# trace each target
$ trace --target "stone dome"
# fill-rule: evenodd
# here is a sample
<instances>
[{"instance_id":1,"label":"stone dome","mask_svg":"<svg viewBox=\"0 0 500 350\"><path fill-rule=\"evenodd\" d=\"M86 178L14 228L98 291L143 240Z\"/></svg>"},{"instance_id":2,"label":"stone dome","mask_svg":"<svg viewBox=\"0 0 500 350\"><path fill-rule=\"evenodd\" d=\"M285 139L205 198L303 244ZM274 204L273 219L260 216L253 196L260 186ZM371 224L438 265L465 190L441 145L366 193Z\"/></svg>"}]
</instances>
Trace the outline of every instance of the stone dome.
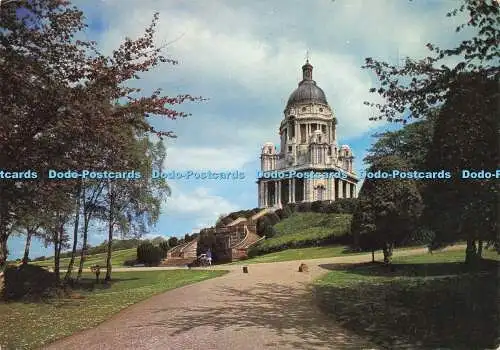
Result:
<instances>
[{"instance_id":1,"label":"stone dome","mask_svg":"<svg viewBox=\"0 0 500 350\"><path fill-rule=\"evenodd\" d=\"M302 66L303 74L303 80L298 84L298 88L293 91L289 98L287 103L287 107L294 104L311 103L318 103L327 105L326 96L324 92L321 88L317 86L316 82L312 78L312 72L313 66L307 61L305 65Z\"/></svg>"}]
</instances>

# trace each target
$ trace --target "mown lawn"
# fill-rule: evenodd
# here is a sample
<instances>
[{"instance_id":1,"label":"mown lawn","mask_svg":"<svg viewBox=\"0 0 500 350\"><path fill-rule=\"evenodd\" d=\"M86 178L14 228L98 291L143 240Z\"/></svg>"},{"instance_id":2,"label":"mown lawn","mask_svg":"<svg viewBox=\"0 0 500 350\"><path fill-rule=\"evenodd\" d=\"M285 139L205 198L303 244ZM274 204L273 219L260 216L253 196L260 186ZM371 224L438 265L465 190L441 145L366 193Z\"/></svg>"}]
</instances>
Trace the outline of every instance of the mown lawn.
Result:
<instances>
[{"instance_id":1,"label":"mown lawn","mask_svg":"<svg viewBox=\"0 0 500 350\"><path fill-rule=\"evenodd\" d=\"M14 302L0 303L0 349L32 349L87 328L94 327L126 307L165 291L225 274L227 272L214 270L206 271L170 270L165 271L130 272L113 273L113 282L108 286L102 284L94 285L92 275L86 273L82 288L75 290L86 298L82 299L56 299L44 302Z\"/></svg>"},{"instance_id":2,"label":"mown lawn","mask_svg":"<svg viewBox=\"0 0 500 350\"><path fill-rule=\"evenodd\" d=\"M112 267L124 267L123 263L127 260L135 259L137 251L135 247L131 249L127 249L115 251L112 254ZM94 255L89 255L86 259L84 263L84 267L88 268L93 265L106 266L106 253L101 253ZM52 259L34 262L31 263L39 266L54 267L54 260ZM70 260L70 258L64 258L60 260L61 270L66 270ZM80 259L78 256L75 260L74 268L78 269Z\"/></svg>"},{"instance_id":3,"label":"mown lawn","mask_svg":"<svg viewBox=\"0 0 500 350\"><path fill-rule=\"evenodd\" d=\"M344 256L352 254L345 251L346 247L342 246L323 246L321 247L314 247L294 249L290 249L278 252L271 253L249 259L231 263L232 264L250 264L261 263L278 262L298 260L303 260ZM365 252L360 254L366 254Z\"/></svg>"},{"instance_id":4,"label":"mown lawn","mask_svg":"<svg viewBox=\"0 0 500 350\"><path fill-rule=\"evenodd\" d=\"M499 335L497 326L500 320L498 314L499 256L496 252L486 251L484 256L490 258L473 271L463 264L464 250L395 258L393 268L389 269L381 264L334 265L324 266L331 271L315 282L313 290L315 299L321 309L327 313L346 328L363 336L384 349L495 349L498 345Z\"/></svg>"},{"instance_id":5,"label":"mown lawn","mask_svg":"<svg viewBox=\"0 0 500 350\"><path fill-rule=\"evenodd\" d=\"M275 225L276 236L266 239L252 250L259 253L257 255L290 249L314 246L320 244L327 244L327 242L334 243L336 238L346 235L350 230L351 215L347 214L330 214L306 212L302 213L295 213Z\"/></svg>"}]
</instances>

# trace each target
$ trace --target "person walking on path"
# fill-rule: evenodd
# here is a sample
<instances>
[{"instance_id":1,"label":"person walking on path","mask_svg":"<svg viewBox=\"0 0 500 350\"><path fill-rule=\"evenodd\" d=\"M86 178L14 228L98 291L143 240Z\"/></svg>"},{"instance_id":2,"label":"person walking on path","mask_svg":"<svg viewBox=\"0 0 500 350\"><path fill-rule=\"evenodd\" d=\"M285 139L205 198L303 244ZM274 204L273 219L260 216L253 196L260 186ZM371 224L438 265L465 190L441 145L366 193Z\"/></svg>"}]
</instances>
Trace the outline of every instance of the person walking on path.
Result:
<instances>
[{"instance_id":1,"label":"person walking on path","mask_svg":"<svg viewBox=\"0 0 500 350\"><path fill-rule=\"evenodd\" d=\"M211 249L208 249L207 253L206 254L209 267L210 266L212 265L212 256Z\"/></svg>"}]
</instances>

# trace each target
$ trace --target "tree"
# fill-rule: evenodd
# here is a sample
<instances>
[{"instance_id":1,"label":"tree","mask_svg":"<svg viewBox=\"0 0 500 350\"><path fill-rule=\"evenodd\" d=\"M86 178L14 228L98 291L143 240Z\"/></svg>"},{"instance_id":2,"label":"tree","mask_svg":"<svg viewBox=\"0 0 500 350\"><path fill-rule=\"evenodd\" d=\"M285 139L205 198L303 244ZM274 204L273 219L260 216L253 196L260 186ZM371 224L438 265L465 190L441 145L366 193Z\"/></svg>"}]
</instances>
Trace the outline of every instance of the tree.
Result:
<instances>
[{"instance_id":1,"label":"tree","mask_svg":"<svg viewBox=\"0 0 500 350\"><path fill-rule=\"evenodd\" d=\"M500 237L496 233L496 208L498 189L491 181L468 182L460 184L458 170L472 165L474 170L495 168L498 163L498 125L493 116L498 116L498 81L500 74L499 58L500 28L499 3L495 0L463 0L461 5L448 13L448 17L467 14L467 22L456 27L456 32L461 32L467 27L473 35L447 50L430 43L426 45L431 53L428 57L418 60L406 58L401 66L394 65L367 57L364 68L374 71L381 85L369 91L379 94L385 101L381 104L366 102L369 106L376 107L379 113L370 119L384 119L397 122L406 122L410 119L423 117L439 107L431 151L428 166L441 169L448 167L454 172L455 179L445 184L430 184L424 196L427 208L424 218L426 222L435 233L432 248L467 238L466 261L471 261L480 255L482 242L487 239L499 247ZM456 63L453 67L443 64L443 58Z\"/></svg>"},{"instance_id":2,"label":"tree","mask_svg":"<svg viewBox=\"0 0 500 350\"><path fill-rule=\"evenodd\" d=\"M82 190L83 228L82 236L83 234L82 246L80 254L80 259L77 280L81 279L86 256L90 247L88 243L88 231L90 222L97 210L101 205L102 197L101 195L105 185L104 181L98 181L93 180L89 181L84 181Z\"/></svg>"},{"instance_id":3,"label":"tree","mask_svg":"<svg viewBox=\"0 0 500 350\"><path fill-rule=\"evenodd\" d=\"M96 43L76 39L77 34L86 27L83 21L83 13L65 0L50 0L28 1L2 2L0 14L3 29L0 33L0 79L3 83L0 88L0 163L4 169L32 169L42 174L44 168L109 170L124 163L117 164L116 152L128 142L119 131L129 128L161 137L176 137L171 131L159 131L152 126L146 117L161 116L174 119L188 114L171 109L173 105L202 99L190 95L164 96L159 88L148 97L139 89L130 88L128 82L140 78L139 74L150 70L162 63L178 63L161 55L162 47L157 47L154 43L155 28L158 21L158 14L154 15L152 23L146 30L144 35L136 40L126 39L110 57L99 53ZM4 267L7 257L7 240L19 215L19 210L30 207L33 194L50 195L58 183L45 181L41 187L27 182L1 181L0 189L0 267ZM79 186L74 181L73 192Z\"/></svg>"},{"instance_id":4,"label":"tree","mask_svg":"<svg viewBox=\"0 0 500 350\"><path fill-rule=\"evenodd\" d=\"M405 122L411 118L420 118L428 115L430 111L442 105L446 100L447 94L451 85L462 73L469 72L476 73L480 72L490 77L498 75L500 68L498 64L500 57L500 52L497 48L500 40L500 26L499 5L496 0L462 0L462 5L446 14L448 18L463 13L468 13L469 20L456 28L456 32L460 32L469 27L475 35L471 38L461 41L458 46L450 49L442 49L428 42L427 47L432 55L420 60L405 58L403 64L398 66L376 60L370 57L365 59L365 64L363 68L373 70L381 84L378 88L371 88L370 92L378 94L385 100L384 104L368 102L364 103L369 106L374 107L380 112L370 120L384 119L396 122ZM451 68L441 62L445 58L451 58L457 62L455 66Z\"/></svg>"},{"instance_id":5,"label":"tree","mask_svg":"<svg viewBox=\"0 0 500 350\"><path fill-rule=\"evenodd\" d=\"M432 138L435 121L438 109L429 114L424 120L420 120L406 125L398 131L388 131L374 135L377 139L368 151L368 154L363 161L370 164L376 160L391 155L399 157L406 161L410 169L419 170L426 170L427 156L432 145Z\"/></svg>"},{"instance_id":6,"label":"tree","mask_svg":"<svg viewBox=\"0 0 500 350\"><path fill-rule=\"evenodd\" d=\"M178 245L178 238L176 237L171 237L168 239L168 243L170 247L174 247Z\"/></svg>"},{"instance_id":7,"label":"tree","mask_svg":"<svg viewBox=\"0 0 500 350\"><path fill-rule=\"evenodd\" d=\"M500 95L498 87L498 77L489 77L483 73L463 73L451 86L446 101L436 122L436 129L433 141L433 152L429 153L427 160L429 169L448 169L454 175L451 181L435 181L429 184L425 194L426 208L424 217L426 224L435 232L434 247L440 247L461 240L467 240L466 262L471 262L481 258L482 242L489 242L499 248L498 227L498 203L499 187L498 180L494 178L472 179L462 179L462 170L481 171L495 173L500 160L498 145L499 115L498 104Z\"/></svg>"},{"instance_id":8,"label":"tree","mask_svg":"<svg viewBox=\"0 0 500 350\"><path fill-rule=\"evenodd\" d=\"M168 241L164 240L159 243L159 247L161 250L162 254L162 258L163 258L167 257L167 253L170 248Z\"/></svg>"},{"instance_id":9,"label":"tree","mask_svg":"<svg viewBox=\"0 0 500 350\"><path fill-rule=\"evenodd\" d=\"M380 179L366 178L359 194L359 204L356 212L353 217L352 229L355 242L360 248L373 250L382 249L384 254L384 262L388 265L391 261L394 245L402 242L409 236L416 225L422 210L422 200L414 180L406 179ZM374 172L378 171L385 172L390 172L394 169L408 170L408 166L402 159L395 156L388 156L378 159L370 166L369 171Z\"/></svg>"}]
</instances>

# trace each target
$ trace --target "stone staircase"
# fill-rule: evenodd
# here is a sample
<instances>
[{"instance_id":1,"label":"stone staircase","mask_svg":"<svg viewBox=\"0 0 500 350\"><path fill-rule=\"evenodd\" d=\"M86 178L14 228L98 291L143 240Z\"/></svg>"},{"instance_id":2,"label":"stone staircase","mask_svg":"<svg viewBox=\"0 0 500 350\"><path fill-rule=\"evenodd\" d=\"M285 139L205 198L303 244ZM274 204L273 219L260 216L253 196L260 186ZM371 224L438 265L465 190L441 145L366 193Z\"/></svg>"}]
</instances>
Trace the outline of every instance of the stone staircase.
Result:
<instances>
[{"instance_id":1,"label":"stone staircase","mask_svg":"<svg viewBox=\"0 0 500 350\"><path fill-rule=\"evenodd\" d=\"M197 259L194 258L170 258L172 259L167 259L161 262L160 266L170 267L174 267L185 266L191 263Z\"/></svg>"}]
</instances>

